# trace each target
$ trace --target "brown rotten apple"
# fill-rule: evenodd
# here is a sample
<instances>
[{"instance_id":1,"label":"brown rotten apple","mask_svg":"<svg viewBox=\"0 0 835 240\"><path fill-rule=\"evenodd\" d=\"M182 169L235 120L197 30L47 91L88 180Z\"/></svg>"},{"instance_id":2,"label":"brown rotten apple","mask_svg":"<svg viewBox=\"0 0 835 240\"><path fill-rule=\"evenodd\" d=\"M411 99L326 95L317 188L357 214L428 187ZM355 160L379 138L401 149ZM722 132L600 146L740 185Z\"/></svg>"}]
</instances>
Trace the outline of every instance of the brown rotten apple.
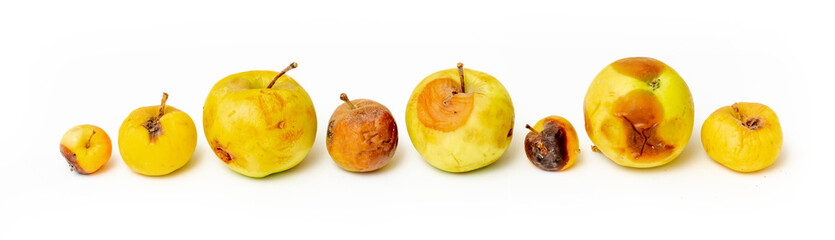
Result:
<instances>
[{"instance_id":1,"label":"brown rotten apple","mask_svg":"<svg viewBox=\"0 0 835 240\"><path fill-rule=\"evenodd\" d=\"M395 121L389 110L381 104L372 100L364 99L349 100L346 94L342 93L339 98L345 103L336 108L328 123L326 139L327 150L335 163L345 170L353 172L367 172L376 170L385 166L394 155L398 141L398 133Z\"/></svg>"}]
</instances>

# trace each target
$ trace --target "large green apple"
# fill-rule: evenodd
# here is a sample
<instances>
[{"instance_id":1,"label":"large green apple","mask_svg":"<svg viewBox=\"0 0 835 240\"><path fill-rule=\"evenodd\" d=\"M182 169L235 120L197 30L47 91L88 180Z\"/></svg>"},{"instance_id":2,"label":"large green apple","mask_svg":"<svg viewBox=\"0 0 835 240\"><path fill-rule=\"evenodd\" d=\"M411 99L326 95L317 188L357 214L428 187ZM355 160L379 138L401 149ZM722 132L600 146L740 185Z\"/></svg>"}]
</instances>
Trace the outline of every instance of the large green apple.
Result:
<instances>
[{"instance_id":1,"label":"large green apple","mask_svg":"<svg viewBox=\"0 0 835 240\"><path fill-rule=\"evenodd\" d=\"M449 172L466 172L486 166L496 161L506 150L511 140L514 120L514 109L508 92L498 80L483 72L463 68L459 62L458 69L448 69L431 74L420 82L411 95L406 111L406 126L413 145L425 160L434 167Z\"/></svg>"},{"instance_id":2,"label":"large green apple","mask_svg":"<svg viewBox=\"0 0 835 240\"><path fill-rule=\"evenodd\" d=\"M241 174L252 177L262 177L291 168L301 162L310 150L314 142L317 128L317 121L313 104L308 94L295 80L283 73L297 66L293 63L281 72L267 71L252 71L239 73L228 76L217 82L208 95L204 106L203 123L206 139L217 156L233 170Z\"/></svg>"}]
</instances>

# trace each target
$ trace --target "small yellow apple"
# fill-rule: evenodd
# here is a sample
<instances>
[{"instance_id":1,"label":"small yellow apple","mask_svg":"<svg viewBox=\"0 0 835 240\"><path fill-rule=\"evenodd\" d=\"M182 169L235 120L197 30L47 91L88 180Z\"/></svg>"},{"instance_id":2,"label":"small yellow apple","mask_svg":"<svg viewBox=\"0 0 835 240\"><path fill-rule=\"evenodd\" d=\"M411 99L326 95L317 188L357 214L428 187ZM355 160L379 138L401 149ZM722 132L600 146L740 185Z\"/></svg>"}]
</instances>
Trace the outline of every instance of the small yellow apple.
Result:
<instances>
[{"instance_id":1,"label":"small yellow apple","mask_svg":"<svg viewBox=\"0 0 835 240\"><path fill-rule=\"evenodd\" d=\"M218 158L234 171L250 177L262 177L294 167L303 160L312 147L316 136L317 120L313 104L307 92L294 80L284 73L298 66L295 62L280 72L268 71L252 71L233 74L222 79L215 84L205 101L203 115L203 125L206 139Z\"/></svg>"},{"instance_id":2,"label":"small yellow apple","mask_svg":"<svg viewBox=\"0 0 835 240\"><path fill-rule=\"evenodd\" d=\"M514 120L514 110L510 96L502 84L495 78L483 72L464 68L460 62L457 69L449 69L436 72L423 79L414 90L408 102L406 113L406 125L412 143L423 159L436 168L450 172L467 172L486 166L496 161L506 150L511 140Z\"/></svg>"},{"instance_id":3,"label":"small yellow apple","mask_svg":"<svg viewBox=\"0 0 835 240\"><path fill-rule=\"evenodd\" d=\"M196 147L196 128L192 120L186 113L166 104L168 93L163 93L163 97L160 105L143 107L137 109L131 112L121 125L118 138L119 149L123 160L134 172L149 176L157 176L169 174L185 165L191 157Z\"/></svg>"},{"instance_id":4,"label":"small yellow apple","mask_svg":"<svg viewBox=\"0 0 835 240\"><path fill-rule=\"evenodd\" d=\"M96 126L85 124L76 126L68 130L63 136L60 142L60 151L67 161L71 171L75 171L80 174L90 174L95 172L108 162L110 158L112 150L111 140L104 130Z\"/></svg>"},{"instance_id":5,"label":"small yellow apple","mask_svg":"<svg viewBox=\"0 0 835 240\"><path fill-rule=\"evenodd\" d=\"M594 78L586 94L584 102L584 111L585 129L590 139L602 153L617 164L628 167L645 168L660 166L673 160L683 151L691 136L694 118L694 107L692 97L688 86L675 70L658 60L645 57L633 57L619 60L608 65Z\"/></svg>"},{"instance_id":6,"label":"small yellow apple","mask_svg":"<svg viewBox=\"0 0 835 240\"><path fill-rule=\"evenodd\" d=\"M702 144L705 150L712 159L728 168L740 172L751 172L760 170L769 166L776 160L782 149L782 130L776 114L772 109L764 104L739 102L718 109L707 118L702 126L701 133Z\"/></svg>"}]
</instances>

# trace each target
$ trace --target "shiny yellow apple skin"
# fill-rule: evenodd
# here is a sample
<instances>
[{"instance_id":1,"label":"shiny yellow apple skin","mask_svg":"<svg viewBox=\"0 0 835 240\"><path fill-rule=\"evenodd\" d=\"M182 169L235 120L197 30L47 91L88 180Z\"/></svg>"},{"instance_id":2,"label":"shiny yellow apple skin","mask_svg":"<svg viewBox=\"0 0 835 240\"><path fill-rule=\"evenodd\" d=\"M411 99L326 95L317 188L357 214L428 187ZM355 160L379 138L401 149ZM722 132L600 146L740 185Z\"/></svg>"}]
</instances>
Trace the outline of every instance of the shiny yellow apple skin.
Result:
<instances>
[{"instance_id":1,"label":"shiny yellow apple skin","mask_svg":"<svg viewBox=\"0 0 835 240\"><path fill-rule=\"evenodd\" d=\"M156 135L150 132L146 126L147 122L153 118L159 116L160 105L139 108L131 112L123 122L119 130L118 142L120 154L124 162L135 172L143 175L152 176L166 175L184 166L190 159L195 150L196 144L196 128L192 119L184 112L172 106L165 105L163 115L159 118L160 134Z\"/></svg>"},{"instance_id":2,"label":"shiny yellow apple skin","mask_svg":"<svg viewBox=\"0 0 835 240\"><path fill-rule=\"evenodd\" d=\"M71 170L84 175L93 173L100 169L103 165L107 163L111 156L112 150L112 145L111 140L104 130L94 125L83 124L74 127L68 130L63 136L60 142L59 150L65 158L70 166Z\"/></svg>"},{"instance_id":3,"label":"shiny yellow apple skin","mask_svg":"<svg viewBox=\"0 0 835 240\"><path fill-rule=\"evenodd\" d=\"M464 68L465 82L465 92L473 94L471 113L464 123L454 129L436 129L425 125L419 119L418 106L418 97L429 83L438 79L452 79L459 81L458 69L448 69L431 74L420 82L414 90L407 105L406 114L406 126L412 143L423 159L436 168L449 172L467 172L486 166L496 161L506 150L511 140L514 120L514 110L510 96L504 86L495 78L485 73Z\"/></svg>"},{"instance_id":4,"label":"shiny yellow apple skin","mask_svg":"<svg viewBox=\"0 0 835 240\"><path fill-rule=\"evenodd\" d=\"M760 170L772 165L780 154L782 147L782 130L776 114L772 109L765 105L757 103L749 103L741 102L730 106L726 106L718 109L707 118L702 126L701 133L702 144L706 152L713 160L730 169L740 172L752 172Z\"/></svg>"},{"instance_id":5,"label":"shiny yellow apple skin","mask_svg":"<svg viewBox=\"0 0 835 240\"><path fill-rule=\"evenodd\" d=\"M673 160L683 151L691 136L694 118L694 104L688 86L675 70L658 60L644 57L623 58L605 67L593 80L585 96L584 109L585 129L590 139L603 154L619 165L638 168L649 168L663 165Z\"/></svg>"},{"instance_id":6,"label":"shiny yellow apple skin","mask_svg":"<svg viewBox=\"0 0 835 240\"><path fill-rule=\"evenodd\" d=\"M204 133L209 144L219 158L232 170L249 177L262 177L294 167L303 160L310 150L314 142L317 128L317 120L313 104L307 92L294 80L286 74L280 77L271 89L266 88L278 73L273 71L249 71L226 76L214 85L205 102L203 116Z\"/></svg>"}]
</instances>

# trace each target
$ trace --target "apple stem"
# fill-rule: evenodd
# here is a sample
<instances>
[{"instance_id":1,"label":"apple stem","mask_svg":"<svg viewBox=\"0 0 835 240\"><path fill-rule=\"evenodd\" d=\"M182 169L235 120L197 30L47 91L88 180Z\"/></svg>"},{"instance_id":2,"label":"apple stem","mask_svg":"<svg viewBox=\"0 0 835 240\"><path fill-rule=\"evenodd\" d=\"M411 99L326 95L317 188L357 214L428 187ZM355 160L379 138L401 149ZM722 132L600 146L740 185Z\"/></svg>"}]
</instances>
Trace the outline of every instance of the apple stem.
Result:
<instances>
[{"instance_id":1,"label":"apple stem","mask_svg":"<svg viewBox=\"0 0 835 240\"><path fill-rule=\"evenodd\" d=\"M734 103L731 107L732 107L734 116L735 117L739 120L742 121L744 121L744 117L740 111L739 111L738 107L738 103Z\"/></svg>"},{"instance_id":2,"label":"apple stem","mask_svg":"<svg viewBox=\"0 0 835 240\"><path fill-rule=\"evenodd\" d=\"M267 88L271 88L280 77L290 70L295 68L299 65L295 62L293 62L289 65L274 77L275 78L271 81L267 87Z\"/></svg>"},{"instance_id":3,"label":"apple stem","mask_svg":"<svg viewBox=\"0 0 835 240\"><path fill-rule=\"evenodd\" d=\"M460 61L457 65L459 76L460 77L461 93L465 93L465 85L463 67L463 63L460 63Z\"/></svg>"},{"instance_id":4,"label":"apple stem","mask_svg":"<svg viewBox=\"0 0 835 240\"><path fill-rule=\"evenodd\" d=\"M169 96L165 91L163 94L163 95L160 106L159 114L157 117L157 119L159 119L163 116L166 102Z\"/></svg>"},{"instance_id":5,"label":"apple stem","mask_svg":"<svg viewBox=\"0 0 835 240\"><path fill-rule=\"evenodd\" d=\"M343 93L340 95L340 99L348 104L351 108L351 109L355 109L357 108L349 99L345 93Z\"/></svg>"},{"instance_id":6,"label":"apple stem","mask_svg":"<svg viewBox=\"0 0 835 240\"><path fill-rule=\"evenodd\" d=\"M95 132L97 131L93 130L85 145L85 148L90 148L90 145L92 137L97 133Z\"/></svg>"},{"instance_id":7,"label":"apple stem","mask_svg":"<svg viewBox=\"0 0 835 240\"><path fill-rule=\"evenodd\" d=\"M527 123L525 127L536 134L540 134L540 132L536 130L532 127L529 125Z\"/></svg>"}]
</instances>

